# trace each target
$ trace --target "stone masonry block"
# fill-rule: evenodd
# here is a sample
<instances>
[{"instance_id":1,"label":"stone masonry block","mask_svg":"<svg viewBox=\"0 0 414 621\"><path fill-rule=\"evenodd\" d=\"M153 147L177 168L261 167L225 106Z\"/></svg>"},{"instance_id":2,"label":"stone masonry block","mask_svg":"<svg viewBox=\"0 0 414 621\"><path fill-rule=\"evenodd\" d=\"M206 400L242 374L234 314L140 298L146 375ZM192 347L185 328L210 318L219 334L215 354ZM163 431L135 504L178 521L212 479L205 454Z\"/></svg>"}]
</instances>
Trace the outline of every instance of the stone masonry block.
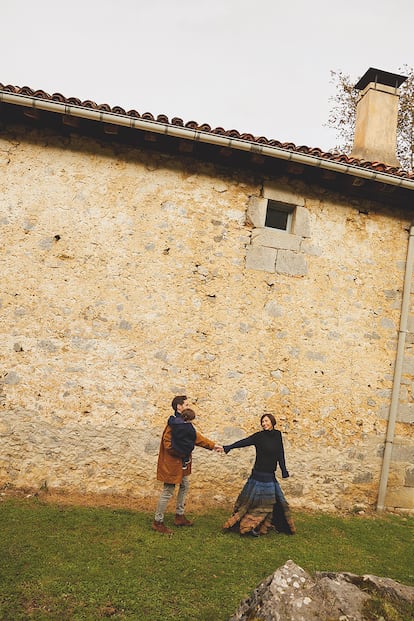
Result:
<instances>
[{"instance_id":1,"label":"stone masonry block","mask_svg":"<svg viewBox=\"0 0 414 621\"><path fill-rule=\"evenodd\" d=\"M399 422L408 423L414 423L414 405L410 404L403 404L405 405L400 405L398 411L398 420Z\"/></svg>"},{"instance_id":2,"label":"stone masonry block","mask_svg":"<svg viewBox=\"0 0 414 621\"><path fill-rule=\"evenodd\" d=\"M409 375L414 375L414 356L405 355L404 357L403 364L403 368L402 370L404 374Z\"/></svg>"},{"instance_id":3,"label":"stone masonry block","mask_svg":"<svg viewBox=\"0 0 414 621\"><path fill-rule=\"evenodd\" d=\"M304 239L301 244L301 251L306 254L312 256L318 256L316 257L322 256L323 252L322 248L318 246L313 244L310 239Z\"/></svg>"},{"instance_id":4,"label":"stone masonry block","mask_svg":"<svg viewBox=\"0 0 414 621\"><path fill-rule=\"evenodd\" d=\"M405 475L405 482L404 480L405 486L412 487L414 488L414 467L410 467L412 468L407 469Z\"/></svg>"},{"instance_id":5,"label":"stone masonry block","mask_svg":"<svg viewBox=\"0 0 414 621\"><path fill-rule=\"evenodd\" d=\"M407 322L407 328L409 333L414 333L414 317L413 315L409 315Z\"/></svg>"},{"instance_id":6,"label":"stone masonry block","mask_svg":"<svg viewBox=\"0 0 414 621\"><path fill-rule=\"evenodd\" d=\"M383 420L388 420L389 414L389 405L385 406L383 406L378 408L377 413L378 417Z\"/></svg>"},{"instance_id":7,"label":"stone masonry block","mask_svg":"<svg viewBox=\"0 0 414 621\"><path fill-rule=\"evenodd\" d=\"M399 462L403 462L414 463L414 446L405 446L394 444L392 451L392 460L396 462L401 461Z\"/></svg>"},{"instance_id":8,"label":"stone masonry block","mask_svg":"<svg viewBox=\"0 0 414 621\"><path fill-rule=\"evenodd\" d=\"M393 509L398 508L410 509L414 509L414 487L401 487L392 490L388 490L385 503L386 507Z\"/></svg>"},{"instance_id":9,"label":"stone masonry block","mask_svg":"<svg viewBox=\"0 0 414 621\"><path fill-rule=\"evenodd\" d=\"M277 229L268 228L262 227L264 228L258 228L253 230L251 240L252 245L257 246L256 245L278 249L297 251L299 250L301 240L299 237Z\"/></svg>"},{"instance_id":10,"label":"stone masonry block","mask_svg":"<svg viewBox=\"0 0 414 621\"><path fill-rule=\"evenodd\" d=\"M293 205L298 206L305 206L305 200L303 196L296 193L292 190L288 189L283 189L279 187L274 187L270 185L265 185L263 192L266 199L270 199L279 201Z\"/></svg>"},{"instance_id":11,"label":"stone masonry block","mask_svg":"<svg viewBox=\"0 0 414 621\"><path fill-rule=\"evenodd\" d=\"M294 276L305 276L307 273L307 265L306 260L304 256L287 250L280 250L277 255L276 268L276 272L287 274Z\"/></svg>"},{"instance_id":12,"label":"stone masonry block","mask_svg":"<svg viewBox=\"0 0 414 621\"><path fill-rule=\"evenodd\" d=\"M251 246L247 248L246 261L246 268L248 269L264 271L271 272L275 273L275 266L277 254L277 250L271 248L267 248L259 246L253 247Z\"/></svg>"},{"instance_id":13,"label":"stone masonry block","mask_svg":"<svg viewBox=\"0 0 414 621\"><path fill-rule=\"evenodd\" d=\"M308 238L311 237L309 212L305 207L297 206L294 212L293 224L292 229L294 234L299 236Z\"/></svg>"},{"instance_id":14,"label":"stone masonry block","mask_svg":"<svg viewBox=\"0 0 414 621\"><path fill-rule=\"evenodd\" d=\"M266 216L267 206L268 200L264 198L260 198L253 196L249 198L247 212L248 217L252 224L256 227L264 227Z\"/></svg>"}]
</instances>

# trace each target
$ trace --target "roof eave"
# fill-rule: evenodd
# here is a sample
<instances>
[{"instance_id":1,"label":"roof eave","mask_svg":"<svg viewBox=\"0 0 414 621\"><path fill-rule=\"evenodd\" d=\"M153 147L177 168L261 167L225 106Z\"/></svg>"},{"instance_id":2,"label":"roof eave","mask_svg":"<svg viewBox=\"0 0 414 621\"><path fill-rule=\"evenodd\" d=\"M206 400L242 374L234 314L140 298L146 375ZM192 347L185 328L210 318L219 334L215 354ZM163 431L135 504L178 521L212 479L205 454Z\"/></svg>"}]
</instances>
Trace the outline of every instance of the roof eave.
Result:
<instances>
[{"instance_id":1,"label":"roof eave","mask_svg":"<svg viewBox=\"0 0 414 621\"><path fill-rule=\"evenodd\" d=\"M0 102L22 106L28 108L47 111L61 114L134 129L147 131L187 140L215 145L243 151L267 157L285 160L304 165L323 169L410 190L414 190L414 179L409 179L396 175L377 171L361 166L336 161L315 155L263 144L239 138L234 138L213 133L142 118L138 118L123 114L89 108L64 102L46 100L36 97L4 91L0 91Z\"/></svg>"}]
</instances>

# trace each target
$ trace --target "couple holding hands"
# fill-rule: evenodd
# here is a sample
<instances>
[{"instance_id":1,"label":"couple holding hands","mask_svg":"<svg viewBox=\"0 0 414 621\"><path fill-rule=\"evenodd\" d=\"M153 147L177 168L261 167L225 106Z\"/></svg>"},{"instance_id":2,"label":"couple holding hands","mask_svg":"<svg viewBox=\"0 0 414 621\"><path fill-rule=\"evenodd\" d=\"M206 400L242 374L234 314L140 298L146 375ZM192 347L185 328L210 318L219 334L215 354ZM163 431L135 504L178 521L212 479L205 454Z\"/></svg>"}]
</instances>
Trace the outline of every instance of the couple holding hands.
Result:
<instances>
[{"instance_id":1,"label":"couple holding hands","mask_svg":"<svg viewBox=\"0 0 414 621\"><path fill-rule=\"evenodd\" d=\"M180 395L171 400L174 414L170 417L162 435L157 466L157 479L164 484L157 506L152 527L155 531L164 534L172 534L172 530L164 525L164 515L168 504L174 493L175 485L179 484L174 522L175 526L192 526L192 522L184 515L186 497L189 489L189 476L191 472L191 455L195 445L221 453L248 446L254 446L256 450L256 458L250 475L236 501L232 515L223 525L223 529L238 532L242 535L258 536L267 534L271 530L288 534L295 534L295 527L290 515L289 507L275 475L275 471L279 463L283 478L289 477L285 462L284 450L281 432L276 429L276 420L272 414L263 414L260 419L261 430L232 444L222 446L203 436L196 430L191 421L195 420L195 412L190 408L186 395Z\"/></svg>"}]
</instances>

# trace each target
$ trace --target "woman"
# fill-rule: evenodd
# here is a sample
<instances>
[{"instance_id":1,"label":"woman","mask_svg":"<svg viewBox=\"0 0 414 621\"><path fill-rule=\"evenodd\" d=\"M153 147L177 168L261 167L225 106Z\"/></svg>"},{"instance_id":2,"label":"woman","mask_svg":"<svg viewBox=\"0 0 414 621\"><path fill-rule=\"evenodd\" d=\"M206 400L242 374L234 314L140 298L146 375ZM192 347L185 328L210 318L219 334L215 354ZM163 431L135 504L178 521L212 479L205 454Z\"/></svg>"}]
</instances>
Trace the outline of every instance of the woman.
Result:
<instances>
[{"instance_id":1,"label":"woman","mask_svg":"<svg viewBox=\"0 0 414 621\"><path fill-rule=\"evenodd\" d=\"M226 454L231 450L248 446L256 446L256 457L252 472L237 499L232 516L223 524L223 529L239 530L240 534L249 534L255 536L264 535L271 529L289 534L295 534L295 527L290 515L289 507L275 476L275 471L279 463L283 478L289 477L285 462L284 450L281 431L275 429L276 423L275 417L271 414L263 414L260 420L263 430L230 445L222 446Z\"/></svg>"}]
</instances>

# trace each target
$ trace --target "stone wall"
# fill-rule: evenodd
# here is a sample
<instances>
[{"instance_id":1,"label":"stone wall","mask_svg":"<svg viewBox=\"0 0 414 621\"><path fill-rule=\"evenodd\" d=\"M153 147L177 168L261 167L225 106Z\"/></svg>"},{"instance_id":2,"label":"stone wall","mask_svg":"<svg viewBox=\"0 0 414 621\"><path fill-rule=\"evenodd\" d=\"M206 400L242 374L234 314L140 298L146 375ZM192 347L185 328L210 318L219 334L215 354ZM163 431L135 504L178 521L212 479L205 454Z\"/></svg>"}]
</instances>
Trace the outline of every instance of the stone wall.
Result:
<instances>
[{"instance_id":1,"label":"stone wall","mask_svg":"<svg viewBox=\"0 0 414 621\"><path fill-rule=\"evenodd\" d=\"M0 136L0 221L2 237L2 286L1 290L2 414L0 422L0 483L26 487L149 498L158 493L155 471L159 440L174 395L186 393L195 404L197 429L212 439L227 443L257 430L262 411L274 412L284 436L290 478L282 484L291 505L322 509L349 509L371 505L376 501L398 331L407 242L408 215L367 204L361 205L288 179L261 179L187 159L111 146L76 137L58 137L47 131L23 132L15 128ZM206 504L232 503L251 467L254 451L246 448L223 456L195 449L191 497ZM252 205L262 197L264 187L300 199L301 219L298 247L275 248L275 262L256 260L269 247L252 219ZM413 373L407 367L401 396L402 404L391 476L392 506L414 508L412 398Z\"/></svg>"}]
</instances>

